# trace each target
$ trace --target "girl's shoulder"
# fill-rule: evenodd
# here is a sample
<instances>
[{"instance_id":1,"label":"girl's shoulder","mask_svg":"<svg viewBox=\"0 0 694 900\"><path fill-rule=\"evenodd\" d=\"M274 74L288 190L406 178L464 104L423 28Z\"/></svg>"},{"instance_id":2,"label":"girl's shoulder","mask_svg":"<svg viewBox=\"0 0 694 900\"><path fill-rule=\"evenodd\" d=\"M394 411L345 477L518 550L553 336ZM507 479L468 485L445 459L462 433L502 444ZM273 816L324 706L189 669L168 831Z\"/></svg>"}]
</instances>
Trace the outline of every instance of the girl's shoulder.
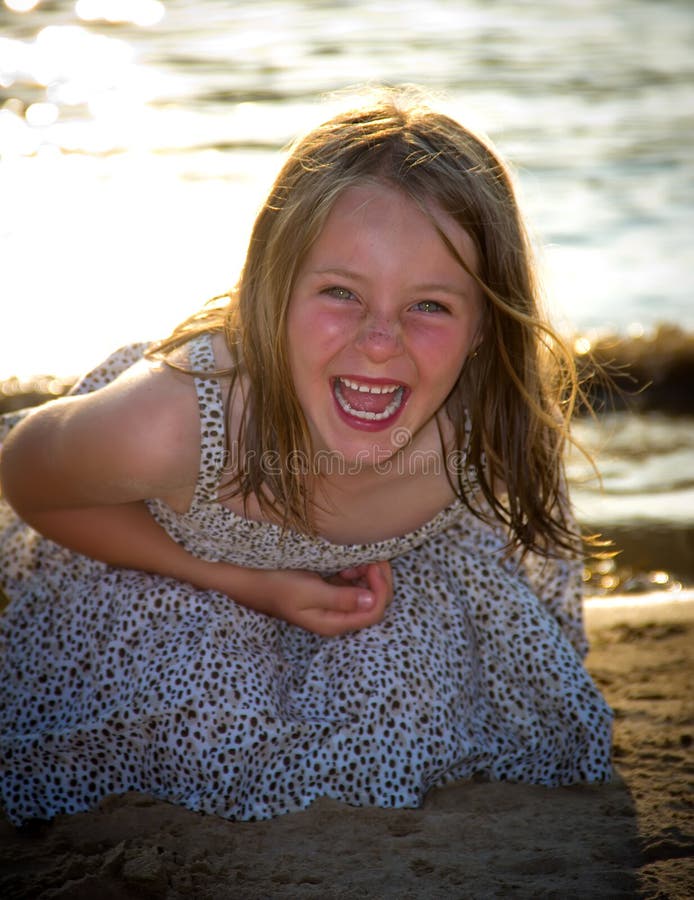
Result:
<instances>
[{"instance_id":1,"label":"girl's shoulder","mask_svg":"<svg viewBox=\"0 0 694 900\"><path fill-rule=\"evenodd\" d=\"M155 497L194 485L197 478L200 454L200 425L195 385L191 378L161 362L142 360L129 368L106 385L90 392L64 397L36 409L14 428L3 448L3 455L14 454L34 463L32 467L54 485L65 484L66 499L74 502L113 503Z\"/></svg>"}]
</instances>

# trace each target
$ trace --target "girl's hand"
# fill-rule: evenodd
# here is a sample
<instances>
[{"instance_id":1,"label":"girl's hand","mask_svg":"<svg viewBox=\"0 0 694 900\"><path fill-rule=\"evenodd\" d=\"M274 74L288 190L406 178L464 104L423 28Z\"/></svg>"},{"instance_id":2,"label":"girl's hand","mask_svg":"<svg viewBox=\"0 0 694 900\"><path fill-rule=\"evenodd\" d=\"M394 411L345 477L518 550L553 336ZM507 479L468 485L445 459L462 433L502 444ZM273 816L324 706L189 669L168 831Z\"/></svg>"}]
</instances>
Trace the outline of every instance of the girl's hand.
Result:
<instances>
[{"instance_id":1,"label":"girl's hand","mask_svg":"<svg viewBox=\"0 0 694 900\"><path fill-rule=\"evenodd\" d=\"M331 579L329 579L332 583L341 584L350 584L369 589L369 578L373 576L375 568L379 572L386 585L386 607L392 602L393 596L393 581L392 570L389 562L386 560L375 563L372 563L344 569Z\"/></svg>"},{"instance_id":2,"label":"girl's hand","mask_svg":"<svg viewBox=\"0 0 694 900\"><path fill-rule=\"evenodd\" d=\"M314 573L294 570L265 571L247 570L249 578L241 594L228 594L243 604L323 636L334 636L361 629L380 622L392 598L392 574L390 564L385 561L344 570L327 580Z\"/></svg>"}]
</instances>

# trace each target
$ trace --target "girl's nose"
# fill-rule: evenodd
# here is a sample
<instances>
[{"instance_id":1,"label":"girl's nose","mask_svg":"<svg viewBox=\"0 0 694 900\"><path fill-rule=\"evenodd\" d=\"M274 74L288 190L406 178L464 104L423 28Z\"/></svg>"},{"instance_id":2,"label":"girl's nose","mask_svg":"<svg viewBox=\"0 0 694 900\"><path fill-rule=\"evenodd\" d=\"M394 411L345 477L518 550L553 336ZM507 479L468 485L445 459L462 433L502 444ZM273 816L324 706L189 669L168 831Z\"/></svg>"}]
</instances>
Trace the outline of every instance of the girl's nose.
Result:
<instances>
[{"instance_id":1,"label":"girl's nose","mask_svg":"<svg viewBox=\"0 0 694 900\"><path fill-rule=\"evenodd\" d=\"M356 343L358 348L370 358L376 361L383 361L399 354L402 348L400 329L399 323L380 316L368 316L364 322L358 334Z\"/></svg>"}]
</instances>

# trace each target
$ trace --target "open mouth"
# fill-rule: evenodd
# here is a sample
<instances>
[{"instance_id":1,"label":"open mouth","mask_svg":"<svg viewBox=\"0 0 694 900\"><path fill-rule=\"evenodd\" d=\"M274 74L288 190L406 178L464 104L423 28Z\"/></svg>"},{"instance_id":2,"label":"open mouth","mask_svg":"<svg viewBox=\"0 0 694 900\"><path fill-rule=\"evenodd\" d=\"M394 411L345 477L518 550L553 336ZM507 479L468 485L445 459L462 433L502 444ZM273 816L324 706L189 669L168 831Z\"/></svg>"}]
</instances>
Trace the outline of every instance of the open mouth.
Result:
<instances>
[{"instance_id":1,"label":"open mouth","mask_svg":"<svg viewBox=\"0 0 694 900\"><path fill-rule=\"evenodd\" d=\"M336 377L333 382L333 392L339 407L346 415L367 423L375 423L387 421L396 415L403 406L406 395L406 387L396 383L368 383L344 377Z\"/></svg>"}]
</instances>

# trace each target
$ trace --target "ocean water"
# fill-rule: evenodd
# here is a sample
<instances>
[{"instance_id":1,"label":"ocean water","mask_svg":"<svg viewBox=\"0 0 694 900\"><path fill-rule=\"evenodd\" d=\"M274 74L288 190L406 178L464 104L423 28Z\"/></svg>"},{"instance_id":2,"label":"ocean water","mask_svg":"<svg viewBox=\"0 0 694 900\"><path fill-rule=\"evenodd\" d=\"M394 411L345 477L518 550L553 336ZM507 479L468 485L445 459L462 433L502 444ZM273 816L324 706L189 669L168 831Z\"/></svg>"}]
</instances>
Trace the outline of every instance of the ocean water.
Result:
<instances>
[{"instance_id":1,"label":"ocean water","mask_svg":"<svg viewBox=\"0 0 694 900\"><path fill-rule=\"evenodd\" d=\"M414 82L438 93L453 114L487 133L515 166L519 188L541 255L550 306L565 330L611 330L638 333L666 320L694 330L691 239L694 202L694 5L680 0L519 0L470 0L303 2L292 0L76 0L6 0L0 7L0 378L44 372L74 374L102 356L117 342L162 331L200 302L232 284L244 252L248 227L287 141L328 114L333 104L324 95L365 81Z\"/></svg>"},{"instance_id":2,"label":"ocean water","mask_svg":"<svg viewBox=\"0 0 694 900\"><path fill-rule=\"evenodd\" d=\"M368 82L413 82L433 91L451 114L488 134L514 167L518 188L536 242L550 310L566 334L615 334L640 339L665 322L694 333L692 229L694 204L694 6L687 0L494 0L401 0L322 2L287 0L44 0L5 0L0 5L0 381L14 375L24 381L41 372L70 377L94 364L120 343L160 335L205 300L232 285L241 264L250 225L287 142L331 113L337 92ZM588 443L598 449L606 490L585 483L580 462L574 471L585 519L638 525L646 536L675 526L690 535L694 517L694 455L691 420L640 416L583 425Z\"/></svg>"}]
</instances>

